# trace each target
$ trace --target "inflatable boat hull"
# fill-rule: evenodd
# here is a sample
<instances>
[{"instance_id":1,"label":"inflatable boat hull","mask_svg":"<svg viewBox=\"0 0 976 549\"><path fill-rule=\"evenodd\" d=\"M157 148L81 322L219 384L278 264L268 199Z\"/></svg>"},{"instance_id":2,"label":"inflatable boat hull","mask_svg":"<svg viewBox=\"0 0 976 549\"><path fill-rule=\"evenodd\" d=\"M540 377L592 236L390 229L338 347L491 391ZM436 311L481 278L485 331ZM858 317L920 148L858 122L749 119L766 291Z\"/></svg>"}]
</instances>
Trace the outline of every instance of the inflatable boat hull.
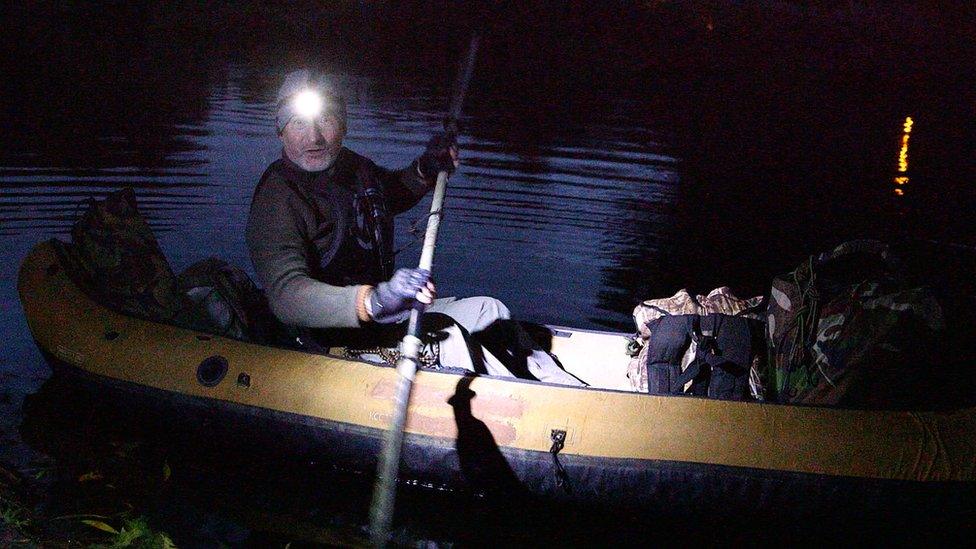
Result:
<instances>
[{"instance_id":1,"label":"inflatable boat hull","mask_svg":"<svg viewBox=\"0 0 976 549\"><path fill-rule=\"evenodd\" d=\"M972 508L976 483L976 409L947 412L893 412L828 409L662 396L424 371L418 374L409 413L400 477L440 487L606 505L643 506L665 502L689 506L743 501L751 508L772 508L801 500L827 508L836 505L869 509ZM396 378L394 369L362 362L237 341L134 318L103 307L84 294L65 272L51 244L37 245L21 266L19 288L29 326L38 345L55 367L108 395L194 419L215 434L258 442L271 440L296 452L329 459L338 466L372 475L390 413ZM565 434L565 446L554 454L552 437Z\"/></svg>"}]
</instances>

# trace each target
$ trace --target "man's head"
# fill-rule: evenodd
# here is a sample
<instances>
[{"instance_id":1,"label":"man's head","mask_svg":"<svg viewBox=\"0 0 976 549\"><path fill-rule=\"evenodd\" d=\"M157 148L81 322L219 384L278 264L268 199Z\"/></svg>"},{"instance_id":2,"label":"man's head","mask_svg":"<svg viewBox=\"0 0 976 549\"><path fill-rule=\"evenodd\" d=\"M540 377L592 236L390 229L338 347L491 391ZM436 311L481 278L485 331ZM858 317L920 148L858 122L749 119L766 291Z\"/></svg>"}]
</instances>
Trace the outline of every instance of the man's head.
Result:
<instances>
[{"instance_id":1,"label":"man's head","mask_svg":"<svg viewBox=\"0 0 976 549\"><path fill-rule=\"evenodd\" d=\"M341 94L328 80L303 69L288 74L277 95L276 125L286 157L303 169L310 171L320 171L329 168L337 158L346 132L346 111L345 102Z\"/></svg>"}]
</instances>

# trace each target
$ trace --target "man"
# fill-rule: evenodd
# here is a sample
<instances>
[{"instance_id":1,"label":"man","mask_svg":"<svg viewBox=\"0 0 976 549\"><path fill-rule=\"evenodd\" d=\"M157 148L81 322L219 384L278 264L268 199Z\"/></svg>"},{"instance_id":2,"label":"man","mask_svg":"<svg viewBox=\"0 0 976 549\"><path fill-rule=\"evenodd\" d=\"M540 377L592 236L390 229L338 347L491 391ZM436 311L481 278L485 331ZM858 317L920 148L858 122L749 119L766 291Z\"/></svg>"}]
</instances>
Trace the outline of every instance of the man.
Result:
<instances>
[{"instance_id":1,"label":"man","mask_svg":"<svg viewBox=\"0 0 976 549\"><path fill-rule=\"evenodd\" d=\"M341 145L346 133L346 110L343 95L326 80L302 69L288 74L277 95L276 126L283 147L282 158L269 165L254 193L246 230L246 240L255 269L267 295L272 312L285 324L317 331L316 336L327 345L356 346L395 346L411 309L424 306L429 331L441 331L440 364L498 375L514 375L491 352L467 341L469 335L491 328L496 333L499 322L509 319L509 311L500 301L486 297L434 300L436 290L428 272L417 269L393 269L393 216L411 208L432 188L440 171L453 172L459 163L456 143L446 135L434 136L421 156L404 169L390 171ZM578 380L560 369L544 351L526 346L529 339L510 326L502 331L521 343L506 351L510 356L522 356L525 368L534 378L555 383L580 384Z\"/></svg>"}]
</instances>

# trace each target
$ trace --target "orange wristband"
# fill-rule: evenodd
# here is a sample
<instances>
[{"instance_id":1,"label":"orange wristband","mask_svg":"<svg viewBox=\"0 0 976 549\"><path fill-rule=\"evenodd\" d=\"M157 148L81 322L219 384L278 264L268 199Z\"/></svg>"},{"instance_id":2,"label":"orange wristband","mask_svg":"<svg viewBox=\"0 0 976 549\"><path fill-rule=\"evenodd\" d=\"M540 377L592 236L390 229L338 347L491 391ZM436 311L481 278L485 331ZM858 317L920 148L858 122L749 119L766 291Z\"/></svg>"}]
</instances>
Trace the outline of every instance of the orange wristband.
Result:
<instances>
[{"instance_id":1,"label":"orange wristband","mask_svg":"<svg viewBox=\"0 0 976 549\"><path fill-rule=\"evenodd\" d=\"M369 299L374 287L370 285L362 285L357 292L356 301L356 311L358 319L362 322L369 322L371 319L366 307L366 300Z\"/></svg>"}]
</instances>

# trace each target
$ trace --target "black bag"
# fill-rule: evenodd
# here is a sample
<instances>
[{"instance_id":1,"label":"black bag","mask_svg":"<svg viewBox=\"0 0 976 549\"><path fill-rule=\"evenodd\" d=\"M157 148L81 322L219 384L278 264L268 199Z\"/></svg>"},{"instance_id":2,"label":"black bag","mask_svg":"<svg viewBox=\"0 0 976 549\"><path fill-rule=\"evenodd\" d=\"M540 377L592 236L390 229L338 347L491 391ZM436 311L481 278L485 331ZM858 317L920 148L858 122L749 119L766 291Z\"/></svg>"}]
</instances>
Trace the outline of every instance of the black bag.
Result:
<instances>
[{"instance_id":1,"label":"black bag","mask_svg":"<svg viewBox=\"0 0 976 549\"><path fill-rule=\"evenodd\" d=\"M202 326L201 330L218 335L252 342L283 345L289 345L294 341L288 328L280 323L273 314L262 291L258 289L250 278L243 270L220 259L211 257L192 264L177 276L178 287L196 304L186 315L193 322L183 324L187 327Z\"/></svg>"},{"instance_id":2,"label":"black bag","mask_svg":"<svg viewBox=\"0 0 976 549\"><path fill-rule=\"evenodd\" d=\"M749 382L753 361L764 351L763 326L761 321L743 317L718 314L704 316L694 315L663 316L648 323L649 333L647 363L649 394L685 394L727 400L746 400L750 398ZM689 352L693 352L693 358L685 359ZM688 362L683 370L683 362Z\"/></svg>"},{"instance_id":3,"label":"black bag","mask_svg":"<svg viewBox=\"0 0 976 549\"><path fill-rule=\"evenodd\" d=\"M685 385L691 380L683 377L682 360L691 345L692 319L699 315L666 315L647 323L650 336L647 342L647 358L648 392L652 394L683 394Z\"/></svg>"}]
</instances>

